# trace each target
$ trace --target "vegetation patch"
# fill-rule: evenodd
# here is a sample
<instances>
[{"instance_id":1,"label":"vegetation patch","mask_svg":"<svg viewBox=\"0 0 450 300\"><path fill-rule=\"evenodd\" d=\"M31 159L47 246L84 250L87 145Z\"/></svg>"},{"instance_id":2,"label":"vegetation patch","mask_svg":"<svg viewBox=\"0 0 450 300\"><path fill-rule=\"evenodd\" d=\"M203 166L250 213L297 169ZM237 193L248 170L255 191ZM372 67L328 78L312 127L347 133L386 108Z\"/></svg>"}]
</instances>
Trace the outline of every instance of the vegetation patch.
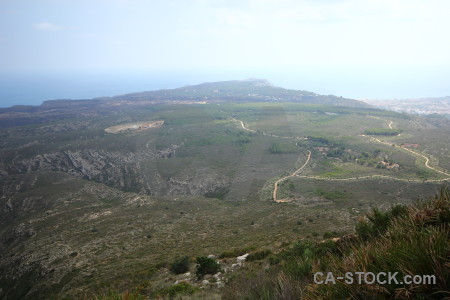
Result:
<instances>
[{"instance_id":1,"label":"vegetation patch","mask_svg":"<svg viewBox=\"0 0 450 300\"><path fill-rule=\"evenodd\" d=\"M404 131L400 129L378 128L371 128L373 129L368 129L364 131L364 134L369 135L379 135L390 136L394 136L398 135Z\"/></svg>"},{"instance_id":2,"label":"vegetation patch","mask_svg":"<svg viewBox=\"0 0 450 300\"><path fill-rule=\"evenodd\" d=\"M256 251L251 253L247 256L246 261L255 261L264 259L273 253L272 252L272 251L268 249L264 249L262 250Z\"/></svg>"},{"instance_id":3,"label":"vegetation patch","mask_svg":"<svg viewBox=\"0 0 450 300\"><path fill-rule=\"evenodd\" d=\"M323 197L330 200L341 199L345 197L346 196L345 192L338 190L330 190L330 191L319 188L318 187L315 191L315 194L319 196Z\"/></svg>"},{"instance_id":4,"label":"vegetation patch","mask_svg":"<svg viewBox=\"0 0 450 300\"><path fill-rule=\"evenodd\" d=\"M170 271L175 274L180 274L185 273L189 271L190 264L190 260L189 257L185 256L174 261L170 266Z\"/></svg>"},{"instance_id":5,"label":"vegetation patch","mask_svg":"<svg viewBox=\"0 0 450 300\"><path fill-rule=\"evenodd\" d=\"M197 257L196 262L197 263L196 274L198 279L201 279L204 275L209 274L215 274L220 271L220 266L216 260L212 258L203 256L201 257Z\"/></svg>"}]
</instances>

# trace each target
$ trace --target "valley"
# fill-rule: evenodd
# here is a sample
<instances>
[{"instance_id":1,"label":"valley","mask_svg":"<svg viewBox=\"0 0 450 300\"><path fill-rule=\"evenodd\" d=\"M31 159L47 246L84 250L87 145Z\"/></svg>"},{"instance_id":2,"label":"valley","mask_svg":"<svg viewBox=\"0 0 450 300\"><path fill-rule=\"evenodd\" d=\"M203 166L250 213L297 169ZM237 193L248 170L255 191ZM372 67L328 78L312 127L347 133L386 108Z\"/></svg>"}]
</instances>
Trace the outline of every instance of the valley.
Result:
<instances>
[{"instance_id":1,"label":"valley","mask_svg":"<svg viewBox=\"0 0 450 300\"><path fill-rule=\"evenodd\" d=\"M220 295L223 284L237 272L231 265L243 249L249 252L265 249L277 253L293 240L322 241L331 231L336 235L353 234L356 221L374 208L384 210L394 206L410 204L430 196L450 180L450 121L444 117L416 116L373 108L353 100L315 94L272 87L268 82L255 80L204 84L197 86L127 95L104 99L47 103L41 107L23 108L15 127L13 119L20 114L12 108L0 110L0 186L0 298L46 299L53 296L72 298L89 297L133 289L144 295L155 295L182 279L211 297ZM170 263L183 256L193 257L213 255L216 259L233 250L238 255L221 258L223 269L219 285L217 278L197 279L191 274L184 277L170 273Z\"/></svg>"}]
</instances>

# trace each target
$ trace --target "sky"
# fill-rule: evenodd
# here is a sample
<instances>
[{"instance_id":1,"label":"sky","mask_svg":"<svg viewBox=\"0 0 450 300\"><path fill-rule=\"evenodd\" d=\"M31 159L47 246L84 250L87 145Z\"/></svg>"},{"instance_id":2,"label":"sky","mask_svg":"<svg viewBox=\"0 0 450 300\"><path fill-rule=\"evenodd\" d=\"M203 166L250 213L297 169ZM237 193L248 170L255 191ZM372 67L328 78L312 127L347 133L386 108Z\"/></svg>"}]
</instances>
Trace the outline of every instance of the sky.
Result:
<instances>
[{"instance_id":1,"label":"sky","mask_svg":"<svg viewBox=\"0 0 450 300\"><path fill-rule=\"evenodd\" d=\"M450 1L444 0L235 0L76 0L0 0L0 88L5 89L13 85L19 92L21 84L39 77L44 88L51 89L51 80L42 83L42 78L66 78L66 84L74 78L94 78L93 83L106 86L101 92L108 94L107 86L120 86L121 77L135 78L143 84L124 85L117 92L133 88L142 90L219 80L254 78L264 78L279 86L360 99L369 98L400 98L450 95L450 40L448 32L450 28ZM6 97L14 98L15 91L0 94L0 101ZM64 91L61 83L59 95L63 96ZM28 83L30 94L34 85ZM83 89L83 83L74 86Z\"/></svg>"}]
</instances>

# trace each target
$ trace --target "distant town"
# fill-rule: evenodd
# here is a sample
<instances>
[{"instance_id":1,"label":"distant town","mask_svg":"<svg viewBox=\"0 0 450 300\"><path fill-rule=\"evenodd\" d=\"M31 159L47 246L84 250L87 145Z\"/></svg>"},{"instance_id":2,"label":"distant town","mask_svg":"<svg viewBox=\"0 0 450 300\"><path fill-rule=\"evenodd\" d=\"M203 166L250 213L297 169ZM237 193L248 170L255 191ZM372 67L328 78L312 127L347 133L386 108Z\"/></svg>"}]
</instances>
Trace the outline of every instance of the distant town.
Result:
<instances>
[{"instance_id":1,"label":"distant town","mask_svg":"<svg viewBox=\"0 0 450 300\"><path fill-rule=\"evenodd\" d=\"M404 99L367 99L361 100L369 104L380 108L394 111L399 112L403 112L415 114L437 114L450 115L450 96L445 97L433 98Z\"/></svg>"}]
</instances>

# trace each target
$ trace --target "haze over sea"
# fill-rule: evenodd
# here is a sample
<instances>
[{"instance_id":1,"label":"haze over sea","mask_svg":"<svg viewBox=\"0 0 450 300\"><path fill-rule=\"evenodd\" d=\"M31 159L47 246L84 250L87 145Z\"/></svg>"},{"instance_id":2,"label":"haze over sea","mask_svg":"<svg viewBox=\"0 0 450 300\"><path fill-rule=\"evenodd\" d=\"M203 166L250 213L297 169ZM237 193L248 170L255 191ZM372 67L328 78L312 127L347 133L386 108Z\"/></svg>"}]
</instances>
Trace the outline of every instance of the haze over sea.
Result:
<instances>
[{"instance_id":1,"label":"haze over sea","mask_svg":"<svg viewBox=\"0 0 450 300\"><path fill-rule=\"evenodd\" d=\"M87 1L51 0L34 1L20 0L0 1L0 107L18 104L39 104L45 100L61 98L81 99L176 87L197 83L251 78L266 79L276 86L358 99L379 99L437 97L450 96L450 39L446 38L450 24L450 0L406 0L390 1L348 0L344 1L328 0L282 0L199 1L91 0Z\"/></svg>"},{"instance_id":2,"label":"haze over sea","mask_svg":"<svg viewBox=\"0 0 450 300\"><path fill-rule=\"evenodd\" d=\"M82 74L81 73L73 74L35 74L8 76L0 76L0 107L7 107L15 105L40 105L44 100L63 99L89 99L97 97L112 96L134 92L179 87L190 83L194 84L196 81L191 82L184 79L173 77L144 75L142 74L125 74L121 73L115 74L100 73Z\"/></svg>"},{"instance_id":3,"label":"haze over sea","mask_svg":"<svg viewBox=\"0 0 450 300\"><path fill-rule=\"evenodd\" d=\"M450 95L450 86L444 84L449 75L449 71L440 69L423 69L423 73L411 71L409 76L405 74L404 69L387 73L382 69L371 68L370 73L358 78L354 75L364 70L337 68L315 68L311 66L296 70L259 70L253 69L215 72L207 71L169 71L165 72L123 71L124 70L85 72L11 73L5 74L0 72L0 107L7 107L15 105L40 105L44 100L63 99L89 99L98 97L119 95L129 93L153 90L175 88L207 82L253 78L266 79L276 86L293 89L304 90L326 95L330 94L357 99L380 99L403 98L438 97Z\"/></svg>"}]
</instances>

